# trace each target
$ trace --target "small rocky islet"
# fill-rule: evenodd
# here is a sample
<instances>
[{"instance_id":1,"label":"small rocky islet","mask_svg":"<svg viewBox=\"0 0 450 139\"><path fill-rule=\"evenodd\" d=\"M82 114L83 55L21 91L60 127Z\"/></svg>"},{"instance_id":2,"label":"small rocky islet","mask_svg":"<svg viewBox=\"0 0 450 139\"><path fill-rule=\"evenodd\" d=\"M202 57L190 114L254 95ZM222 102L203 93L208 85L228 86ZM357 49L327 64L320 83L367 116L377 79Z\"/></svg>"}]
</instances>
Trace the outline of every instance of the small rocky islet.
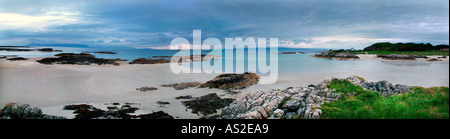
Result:
<instances>
[{"instance_id":1,"label":"small rocky islet","mask_svg":"<svg viewBox=\"0 0 450 139\"><path fill-rule=\"evenodd\" d=\"M327 51L324 51L320 53L312 55L313 57L324 58L331 58L344 60L349 59L358 59L360 58L356 55L348 53L338 53L334 52L331 50Z\"/></svg>"},{"instance_id":2,"label":"small rocky islet","mask_svg":"<svg viewBox=\"0 0 450 139\"><path fill-rule=\"evenodd\" d=\"M66 64L85 65L95 64L102 65L109 64L118 65L117 61L123 61L120 59L109 59L97 58L93 55L84 53L77 54L73 53L62 53L58 54L55 54L56 58L51 57L49 58L44 58L40 60L35 61L42 64L52 65L50 64Z\"/></svg>"},{"instance_id":3,"label":"small rocky islet","mask_svg":"<svg viewBox=\"0 0 450 139\"><path fill-rule=\"evenodd\" d=\"M128 63L131 64L158 64L171 63L171 61L173 57L178 58L178 63L185 63L197 61L207 61L214 60L214 57L218 57L219 56L209 55L191 55L187 56L154 56L151 58L138 58Z\"/></svg>"}]
</instances>

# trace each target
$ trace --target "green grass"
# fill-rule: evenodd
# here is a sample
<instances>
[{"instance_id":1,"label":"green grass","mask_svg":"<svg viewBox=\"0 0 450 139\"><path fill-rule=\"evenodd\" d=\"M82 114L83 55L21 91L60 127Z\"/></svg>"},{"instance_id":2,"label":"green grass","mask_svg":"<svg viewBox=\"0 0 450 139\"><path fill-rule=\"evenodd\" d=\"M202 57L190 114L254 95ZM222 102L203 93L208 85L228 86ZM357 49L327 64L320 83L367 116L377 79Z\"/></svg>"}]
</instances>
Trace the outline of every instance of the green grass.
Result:
<instances>
[{"instance_id":1,"label":"green grass","mask_svg":"<svg viewBox=\"0 0 450 139\"><path fill-rule=\"evenodd\" d=\"M345 95L338 101L324 104L322 109L323 113L322 118L325 119L449 119L449 87L440 87L424 88L418 87L412 89L412 92L403 94L386 97L381 96L378 92L368 91L364 90L359 86L354 85L350 82L346 80L335 80L330 83L329 87L337 90L334 92L338 92ZM349 93L355 95L346 96Z\"/></svg>"},{"instance_id":2,"label":"green grass","mask_svg":"<svg viewBox=\"0 0 450 139\"><path fill-rule=\"evenodd\" d=\"M397 54L414 55L434 55L449 56L449 52L438 51L357 51L355 52L349 52L347 53L356 54L366 54L366 52L369 54L384 54L382 55Z\"/></svg>"}]
</instances>

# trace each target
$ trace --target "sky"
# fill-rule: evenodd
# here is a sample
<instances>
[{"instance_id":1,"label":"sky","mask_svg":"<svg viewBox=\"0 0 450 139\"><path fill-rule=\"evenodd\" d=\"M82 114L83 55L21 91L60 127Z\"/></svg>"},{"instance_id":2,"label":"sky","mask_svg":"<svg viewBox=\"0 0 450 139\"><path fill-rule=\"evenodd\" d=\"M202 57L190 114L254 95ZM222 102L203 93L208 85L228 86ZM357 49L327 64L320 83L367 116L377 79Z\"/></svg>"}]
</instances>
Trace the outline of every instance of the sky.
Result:
<instances>
[{"instance_id":1,"label":"sky","mask_svg":"<svg viewBox=\"0 0 450 139\"><path fill-rule=\"evenodd\" d=\"M352 48L361 49L377 42L407 42L439 44L449 44L449 0L443 0L302 0L222 0L218 1L208 0L67 0L0 0L0 45L68 44L84 44L93 47L120 47L151 48L163 49L168 47L174 38L181 37L192 41L193 30L201 30L202 39L213 37L223 41L226 38L278 38L279 47L310 48L322 48L345 49Z\"/></svg>"}]
</instances>

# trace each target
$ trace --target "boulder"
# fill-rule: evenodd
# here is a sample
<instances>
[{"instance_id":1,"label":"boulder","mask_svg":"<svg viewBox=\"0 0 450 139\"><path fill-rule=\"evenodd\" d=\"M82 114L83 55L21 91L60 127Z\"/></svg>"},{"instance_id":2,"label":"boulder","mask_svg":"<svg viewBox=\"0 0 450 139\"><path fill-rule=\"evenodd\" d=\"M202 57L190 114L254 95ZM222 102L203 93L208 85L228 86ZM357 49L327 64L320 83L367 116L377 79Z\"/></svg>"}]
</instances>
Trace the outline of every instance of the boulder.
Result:
<instances>
[{"instance_id":1,"label":"boulder","mask_svg":"<svg viewBox=\"0 0 450 139\"><path fill-rule=\"evenodd\" d=\"M203 84L200 84L199 88L203 88L207 87L212 88L217 88L227 90L240 90L248 87L249 86L253 85L258 83L260 77L256 74L255 73L251 73L245 72L247 73L239 74L222 74L207 82Z\"/></svg>"},{"instance_id":2,"label":"boulder","mask_svg":"<svg viewBox=\"0 0 450 139\"><path fill-rule=\"evenodd\" d=\"M193 99L195 100L183 101L182 100L182 104L186 106L187 108L192 109L192 113L201 114L205 115L212 114L217 112L216 109L220 109L225 107L227 106L235 100L235 99L229 98L221 99L216 93L212 93L199 97Z\"/></svg>"}]
</instances>

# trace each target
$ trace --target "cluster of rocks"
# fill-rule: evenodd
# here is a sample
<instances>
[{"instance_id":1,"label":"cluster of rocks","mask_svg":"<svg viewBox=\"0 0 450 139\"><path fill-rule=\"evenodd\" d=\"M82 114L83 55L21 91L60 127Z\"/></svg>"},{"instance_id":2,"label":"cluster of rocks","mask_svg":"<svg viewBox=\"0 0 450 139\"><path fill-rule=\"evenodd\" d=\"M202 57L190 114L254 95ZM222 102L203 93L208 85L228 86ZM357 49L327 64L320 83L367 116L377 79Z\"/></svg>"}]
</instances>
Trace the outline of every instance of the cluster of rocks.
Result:
<instances>
[{"instance_id":1,"label":"cluster of rocks","mask_svg":"<svg viewBox=\"0 0 450 139\"><path fill-rule=\"evenodd\" d=\"M80 53L81 54L67 53L59 53L61 54L56 54L57 58L46 58L36 61L42 64L70 64L85 65L96 64L100 65L107 64L120 65L115 61L122 61L119 59L112 59L94 58L96 57L90 54Z\"/></svg>"},{"instance_id":2,"label":"cluster of rocks","mask_svg":"<svg viewBox=\"0 0 450 139\"><path fill-rule=\"evenodd\" d=\"M157 64L170 63L173 57L177 57L178 59L177 63L184 63L198 61L206 61L213 60L215 59L213 58L218 56L208 55L191 55L187 56L153 56L153 57L149 59L145 58L138 58L128 63L131 64Z\"/></svg>"},{"instance_id":3,"label":"cluster of rocks","mask_svg":"<svg viewBox=\"0 0 450 139\"><path fill-rule=\"evenodd\" d=\"M186 106L187 108L192 109L192 113L201 114L205 115L212 114L218 112L215 110L223 108L227 106L235 100L236 99L228 98L221 99L216 93L212 93L199 97L193 98L193 100L182 101L182 104ZM188 97L184 97L182 98L187 98ZM181 98L177 98L180 99L182 99Z\"/></svg>"},{"instance_id":4,"label":"cluster of rocks","mask_svg":"<svg viewBox=\"0 0 450 139\"><path fill-rule=\"evenodd\" d=\"M379 92L382 96L386 97L388 96L400 94L409 92L411 91L410 86L398 84L394 85L391 83L387 81L369 82L365 81L363 78L356 76L352 76L345 79L356 85L360 86L366 90L369 90Z\"/></svg>"},{"instance_id":5,"label":"cluster of rocks","mask_svg":"<svg viewBox=\"0 0 450 139\"><path fill-rule=\"evenodd\" d=\"M149 59L143 58L139 58L134 60L128 63L131 64L157 64L164 63L168 63L171 61L168 59Z\"/></svg>"},{"instance_id":6,"label":"cluster of rocks","mask_svg":"<svg viewBox=\"0 0 450 139\"><path fill-rule=\"evenodd\" d=\"M225 119L294 119L298 118L307 119L318 119L322 113L319 106L325 102L335 101L342 97L339 93L334 93L326 87L329 81L327 80L317 85L312 85L301 87L292 87L285 89L274 89L270 91L259 91L255 93L248 93L224 109L221 114L214 118Z\"/></svg>"},{"instance_id":7,"label":"cluster of rocks","mask_svg":"<svg viewBox=\"0 0 450 139\"><path fill-rule=\"evenodd\" d=\"M424 55L408 55L396 54L384 55L380 55L380 54L376 56L379 58L390 60L416 60L416 58L422 58L427 59L428 57Z\"/></svg>"},{"instance_id":8,"label":"cluster of rocks","mask_svg":"<svg viewBox=\"0 0 450 139\"><path fill-rule=\"evenodd\" d=\"M336 101L343 97L342 94L333 89L329 89L328 84L332 81L328 80L325 80L319 84L300 87L291 87L284 89L274 89L270 91L260 91L253 93L248 93L232 103L227 107L223 109L222 113L212 117L219 119L319 119L322 114L321 106L322 104ZM405 85L393 85L387 81L373 82L366 82L363 78L356 76L352 76L345 79L339 79L342 80L347 80L368 90L377 91L384 96L393 95L408 92L410 87Z\"/></svg>"},{"instance_id":9,"label":"cluster of rocks","mask_svg":"<svg viewBox=\"0 0 450 139\"><path fill-rule=\"evenodd\" d=\"M179 96L174 99L192 99L192 96L191 95L187 95L185 96Z\"/></svg>"},{"instance_id":10,"label":"cluster of rocks","mask_svg":"<svg viewBox=\"0 0 450 139\"><path fill-rule=\"evenodd\" d=\"M318 54L314 54L313 57L326 58L345 59L359 59L359 57L355 55L347 53L336 53L331 50L328 51L325 51Z\"/></svg>"},{"instance_id":11,"label":"cluster of rocks","mask_svg":"<svg viewBox=\"0 0 450 139\"><path fill-rule=\"evenodd\" d=\"M136 88L136 90L138 90L142 92L152 91L153 90L157 90L157 88L153 87L139 87L141 88Z\"/></svg>"},{"instance_id":12,"label":"cluster of rocks","mask_svg":"<svg viewBox=\"0 0 450 139\"><path fill-rule=\"evenodd\" d=\"M130 113L133 113L139 109L140 108L133 107L129 104L124 105L119 108L115 106L110 107L109 106L107 111L91 106L93 105L82 104L78 104L74 105L66 105L63 110L73 110L75 115L75 119L173 119L173 117L166 113L162 111L147 114L135 115L130 115Z\"/></svg>"},{"instance_id":13,"label":"cluster of rocks","mask_svg":"<svg viewBox=\"0 0 450 139\"><path fill-rule=\"evenodd\" d=\"M0 111L0 119L66 119L63 117L55 116L43 114L41 109L40 109L36 107L30 107L30 105L26 104L11 103L7 103Z\"/></svg>"},{"instance_id":14,"label":"cluster of rocks","mask_svg":"<svg viewBox=\"0 0 450 139\"><path fill-rule=\"evenodd\" d=\"M177 83L173 84L162 85L160 86L167 87L172 87L177 90L182 90L187 88L199 86L198 85L201 83L197 82L185 82L181 83Z\"/></svg>"},{"instance_id":15,"label":"cluster of rocks","mask_svg":"<svg viewBox=\"0 0 450 139\"><path fill-rule=\"evenodd\" d=\"M205 83L200 85L199 88L203 88L207 87L212 88L217 88L225 90L240 90L252 85L257 84L260 78L257 74L253 73L245 72L247 73L239 74L222 74L218 76L217 76L212 80L208 81Z\"/></svg>"},{"instance_id":16,"label":"cluster of rocks","mask_svg":"<svg viewBox=\"0 0 450 139\"><path fill-rule=\"evenodd\" d=\"M19 61L24 60L28 60L28 58L18 57L14 57L12 58L8 58L5 60L14 61Z\"/></svg>"}]
</instances>

